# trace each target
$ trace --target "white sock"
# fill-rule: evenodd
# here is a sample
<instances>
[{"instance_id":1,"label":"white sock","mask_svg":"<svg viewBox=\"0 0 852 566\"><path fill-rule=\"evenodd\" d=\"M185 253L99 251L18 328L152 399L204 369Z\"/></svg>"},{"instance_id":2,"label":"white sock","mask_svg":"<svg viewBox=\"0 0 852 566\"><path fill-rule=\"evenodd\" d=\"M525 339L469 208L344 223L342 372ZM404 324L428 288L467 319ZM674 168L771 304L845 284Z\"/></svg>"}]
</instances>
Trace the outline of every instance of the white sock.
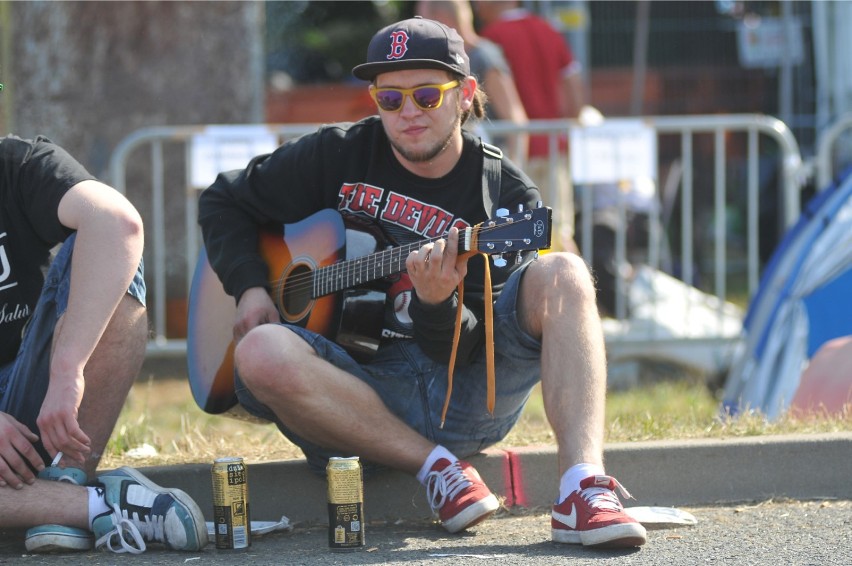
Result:
<instances>
[{"instance_id":1,"label":"white sock","mask_svg":"<svg viewBox=\"0 0 852 566\"><path fill-rule=\"evenodd\" d=\"M564 473L560 481L560 494L559 501L561 502L573 492L580 490L580 482L584 479L591 476L605 474L604 467L599 465L585 463L581 463L573 466Z\"/></svg>"},{"instance_id":2,"label":"white sock","mask_svg":"<svg viewBox=\"0 0 852 566\"><path fill-rule=\"evenodd\" d=\"M436 461L442 458L446 459L451 463L458 461L458 458L443 446L437 445L429 455L418 473L416 477L421 484L425 485L426 479L432 467Z\"/></svg>"},{"instance_id":3,"label":"white sock","mask_svg":"<svg viewBox=\"0 0 852 566\"><path fill-rule=\"evenodd\" d=\"M105 501L105 497L103 488L87 487L88 493L88 518L90 530L93 530L93 523L96 517L97 517L111 510Z\"/></svg>"}]
</instances>

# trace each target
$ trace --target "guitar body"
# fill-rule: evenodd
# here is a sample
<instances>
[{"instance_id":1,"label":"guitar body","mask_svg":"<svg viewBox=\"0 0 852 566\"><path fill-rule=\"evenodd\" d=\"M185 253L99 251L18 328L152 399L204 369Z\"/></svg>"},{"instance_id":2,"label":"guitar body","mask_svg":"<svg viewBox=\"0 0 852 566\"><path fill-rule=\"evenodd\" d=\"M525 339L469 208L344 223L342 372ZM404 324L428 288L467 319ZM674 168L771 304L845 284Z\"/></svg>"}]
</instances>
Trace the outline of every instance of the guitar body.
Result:
<instances>
[{"instance_id":1,"label":"guitar body","mask_svg":"<svg viewBox=\"0 0 852 566\"><path fill-rule=\"evenodd\" d=\"M300 222L284 226L282 230L261 232L259 249L269 267L273 298L283 322L306 328L336 341L360 361L366 361L378 347L383 319L384 293L363 288L347 289L339 293L313 297L313 287L308 283L315 269L329 266L345 259L346 247L346 228L340 215L335 210L323 210ZM233 330L236 314L234 299L227 294L208 261L206 251L202 248L194 274L189 299L187 353L190 387L195 401L206 413L217 414L232 410L238 403L234 391Z\"/></svg>"},{"instance_id":2,"label":"guitar body","mask_svg":"<svg viewBox=\"0 0 852 566\"><path fill-rule=\"evenodd\" d=\"M187 350L187 359L190 388L194 399L200 408L209 413L216 414L224 412L237 404L234 392L233 357L233 327L236 316L236 306L233 298L227 294L208 261L206 251L202 248L194 272L189 299Z\"/></svg>"},{"instance_id":3,"label":"guitar body","mask_svg":"<svg viewBox=\"0 0 852 566\"><path fill-rule=\"evenodd\" d=\"M329 335L339 319L339 308L333 295L311 299L312 286L298 283L308 278L316 269L345 259L345 232L341 216L327 209L302 222L285 226L281 232L261 232L259 246L260 252L270 269L270 283L273 288L272 299L277 306L283 322L304 327L324 335Z\"/></svg>"}]
</instances>

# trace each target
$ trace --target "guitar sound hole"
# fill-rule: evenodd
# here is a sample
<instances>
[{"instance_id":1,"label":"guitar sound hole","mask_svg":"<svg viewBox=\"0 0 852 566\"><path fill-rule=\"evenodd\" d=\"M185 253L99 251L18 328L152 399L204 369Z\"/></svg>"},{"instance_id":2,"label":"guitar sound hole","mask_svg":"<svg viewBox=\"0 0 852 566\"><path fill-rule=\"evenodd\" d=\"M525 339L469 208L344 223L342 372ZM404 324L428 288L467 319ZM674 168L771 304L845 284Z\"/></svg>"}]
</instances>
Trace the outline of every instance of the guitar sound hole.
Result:
<instances>
[{"instance_id":1,"label":"guitar sound hole","mask_svg":"<svg viewBox=\"0 0 852 566\"><path fill-rule=\"evenodd\" d=\"M293 323L297 322L306 317L310 309L312 302L312 297L311 270L309 266L303 264L294 266L292 270L287 274L280 300L282 307L282 317L286 322Z\"/></svg>"}]
</instances>

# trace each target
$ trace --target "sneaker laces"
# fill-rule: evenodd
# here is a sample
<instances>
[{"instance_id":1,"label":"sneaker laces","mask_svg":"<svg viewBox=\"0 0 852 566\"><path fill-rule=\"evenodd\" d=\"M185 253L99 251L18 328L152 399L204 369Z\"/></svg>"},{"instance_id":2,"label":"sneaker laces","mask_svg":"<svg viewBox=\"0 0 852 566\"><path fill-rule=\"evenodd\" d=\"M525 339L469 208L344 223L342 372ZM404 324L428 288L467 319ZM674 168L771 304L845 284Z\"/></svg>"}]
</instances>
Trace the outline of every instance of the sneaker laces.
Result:
<instances>
[{"instance_id":1,"label":"sneaker laces","mask_svg":"<svg viewBox=\"0 0 852 566\"><path fill-rule=\"evenodd\" d=\"M114 512L111 516L115 528L107 534L106 543L107 548L112 552L117 553L122 553L141 554L146 550L146 546L138 525L146 525L137 519L133 520L126 516L126 511L122 512L117 503L113 505ZM120 548L113 547L113 541L114 535L118 535L118 539L120 542ZM131 538L129 542L125 535ZM146 526L146 531L150 530Z\"/></svg>"},{"instance_id":2,"label":"sneaker laces","mask_svg":"<svg viewBox=\"0 0 852 566\"><path fill-rule=\"evenodd\" d=\"M426 484L427 498L433 511L436 511L442 507L448 499L452 499L463 490L473 484L462 471L460 462L456 461L442 470L428 472Z\"/></svg>"},{"instance_id":3,"label":"sneaker laces","mask_svg":"<svg viewBox=\"0 0 852 566\"><path fill-rule=\"evenodd\" d=\"M592 508L604 510L620 511L623 510L623 506L614 489L609 487L591 486L580 491L580 495ZM629 499L633 496L614 478L609 478L613 487L617 489L622 496Z\"/></svg>"}]
</instances>

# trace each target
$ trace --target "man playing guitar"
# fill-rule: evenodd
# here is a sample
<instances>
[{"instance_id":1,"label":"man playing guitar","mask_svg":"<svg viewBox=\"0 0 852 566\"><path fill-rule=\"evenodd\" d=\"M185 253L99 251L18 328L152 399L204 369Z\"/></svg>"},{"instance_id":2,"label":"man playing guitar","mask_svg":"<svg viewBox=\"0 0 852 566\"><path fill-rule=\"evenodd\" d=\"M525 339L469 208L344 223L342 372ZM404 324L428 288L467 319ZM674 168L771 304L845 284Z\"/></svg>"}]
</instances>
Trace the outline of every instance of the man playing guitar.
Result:
<instances>
[{"instance_id":1,"label":"man playing guitar","mask_svg":"<svg viewBox=\"0 0 852 566\"><path fill-rule=\"evenodd\" d=\"M591 275L580 257L565 253L503 253L532 248L536 237L546 233L544 248L549 247L549 219L535 216L540 192L522 171L460 126L467 120L482 117L483 100L457 32L437 22L414 17L379 30L368 47L367 62L354 68L354 76L367 81L379 114L352 124L330 124L254 159L245 169L223 173L200 197L199 216L207 256L226 293L237 301L233 329L236 400L247 413L272 422L304 452L311 467L321 473L329 456L359 456L363 461L408 472L425 485L430 504L449 532L465 530L490 516L500 505L474 468L460 460L502 440L516 422L533 387L541 380L546 413L557 438L560 473L558 504L553 509L552 534L555 541L598 546L638 546L646 541L645 529L625 513L615 492L621 486L604 472L602 463L606 374L604 342ZM312 234L302 222L329 209L345 219L360 219L380 228L387 242L366 246L373 255L361 262L349 252L341 265L299 252L291 253L278 274L262 251L271 225L286 242L294 233ZM378 346L369 358L354 356L328 333L303 324L319 296L362 280L384 293ZM339 231L317 231L303 240L339 239ZM498 209L519 213L502 221ZM488 266L490 249L496 253L493 269Z\"/></svg>"}]
</instances>

